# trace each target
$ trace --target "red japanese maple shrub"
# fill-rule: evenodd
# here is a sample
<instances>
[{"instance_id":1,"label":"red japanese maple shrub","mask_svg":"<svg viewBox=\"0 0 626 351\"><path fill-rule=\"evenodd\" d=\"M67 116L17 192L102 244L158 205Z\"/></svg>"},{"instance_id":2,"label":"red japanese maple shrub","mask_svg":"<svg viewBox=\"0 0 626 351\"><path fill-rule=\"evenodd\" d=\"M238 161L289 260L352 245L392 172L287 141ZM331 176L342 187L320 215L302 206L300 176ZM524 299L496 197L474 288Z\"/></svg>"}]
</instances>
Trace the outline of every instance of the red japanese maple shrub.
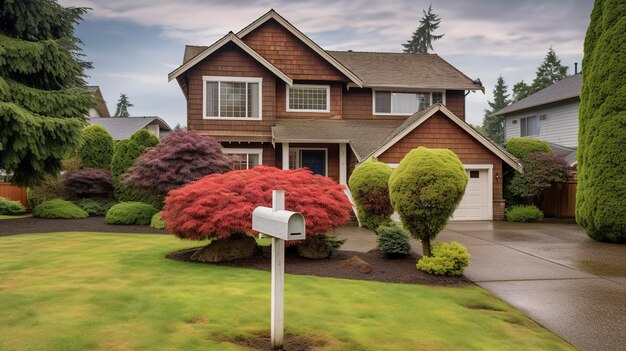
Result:
<instances>
[{"instance_id":1,"label":"red japanese maple shrub","mask_svg":"<svg viewBox=\"0 0 626 351\"><path fill-rule=\"evenodd\" d=\"M62 179L67 195L74 198L95 197L107 197L112 195L112 188L111 173L108 169L90 168L84 168L79 170L67 171L62 175Z\"/></svg>"},{"instance_id":2,"label":"red japanese maple shrub","mask_svg":"<svg viewBox=\"0 0 626 351\"><path fill-rule=\"evenodd\" d=\"M285 190L285 209L302 213L306 221L306 236L315 236L329 231L347 222L350 216L351 205L344 192L344 187L331 179L320 175L314 175L309 169L283 170L266 166L258 166L253 169L210 175L179 189L170 191L165 200L165 205L161 214L167 225L168 230L183 239L200 240L211 238L227 238L234 234L241 233L256 234L251 230L252 212L258 205L271 207L272 197L272 190Z\"/></svg>"},{"instance_id":3,"label":"red japanese maple shrub","mask_svg":"<svg viewBox=\"0 0 626 351\"><path fill-rule=\"evenodd\" d=\"M214 138L203 136L190 132L178 129L162 139L160 144L149 149L139 157L125 174L121 176L122 183L136 189L145 191L156 197L164 197L170 190L179 188L186 184L211 174L228 172L231 168L231 160L222 153L221 146Z\"/></svg>"}]
</instances>

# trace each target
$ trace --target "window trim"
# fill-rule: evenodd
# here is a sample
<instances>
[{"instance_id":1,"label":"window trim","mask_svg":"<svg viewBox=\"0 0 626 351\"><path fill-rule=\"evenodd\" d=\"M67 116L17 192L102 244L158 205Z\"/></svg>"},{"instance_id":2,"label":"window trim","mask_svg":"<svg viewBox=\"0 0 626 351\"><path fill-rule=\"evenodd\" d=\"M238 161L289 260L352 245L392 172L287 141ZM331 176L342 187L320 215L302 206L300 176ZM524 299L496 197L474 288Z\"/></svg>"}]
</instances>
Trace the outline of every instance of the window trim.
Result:
<instances>
[{"instance_id":1,"label":"window trim","mask_svg":"<svg viewBox=\"0 0 626 351\"><path fill-rule=\"evenodd\" d=\"M330 85L306 84L293 84L292 86L286 85L286 112L295 112L316 113L330 113ZM299 109L292 109L289 107L290 93L290 88L308 88L306 87L313 88L326 88L326 109L324 110Z\"/></svg>"},{"instance_id":2,"label":"window trim","mask_svg":"<svg viewBox=\"0 0 626 351\"><path fill-rule=\"evenodd\" d=\"M247 154L245 155L255 154L259 156L259 161L258 165L262 165L263 163L263 149L261 148L222 148L222 153L226 155L231 154ZM246 160L248 164L249 168L249 157L248 155Z\"/></svg>"},{"instance_id":3,"label":"window trim","mask_svg":"<svg viewBox=\"0 0 626 351\"><path fill-rule=\"evenodd\" d=\"M325 172L324 176L328 177L328 171L329 173L328 164L328 148L322 148L296 147L290 147L289 150L290 151L294 150L296 154L295 157L295 162L297 169L303 168L301 162L300 151L302 150L323 151L325 152Z\"/></svg>"},{"instance_id":4,"label":"window trim","mask_svg":"<svg viewBox=\"0 0 626 351\"><path fill-rule=\"evenodd\" d=\"M446 90L437 89L429 90L415 90L393 89L376 89L372 88L372 114L378 116L410 116L417 112L409 113L392 113L394 112L386 113L376 112L376 99L375 99L377 91L383 92L398 93L427 93L429 96L429 107L433 105L432 101L433 101L432 93L442 93L442 104L446 106ZM391 111L393 111L393 103L391 106ZM393 98L391 101L393 102Z\"/></svg>"},{"instance_id":5,"label":"window trim","mask_svg":"<svg viewBox=\"0 0 626 351\"><path fill-rule=\"evenodd\" d=\"M519 125L520 129L520 137L538 137L540 134L540 119L539 115L528 115L530 116L522 117L520 119ZM528 129L528 119L530 119L531 118L536 118L537 120L537 134L529 135L523 135L522 130L522 124L524 124L526 128L527 131Z\"/></svg>"},{"instance_id":6,"label":"window trim","mask_svg":"<svg viewBox=\"0 0 626 351\"><path fill-rule=\"evenodd\" d=\"M259 77L246 77L224 76L202 76L202 90L203 94L202 101L203 106L202 111L202 118L205 120L229 120L252 121L262 120L262 112L263 108L262 99L263 78ZM258 93L259 117L234 117L206 116L207 112L207 105L206 88L207 82L218 82L218 116L221 111L220 98L221 82L235 82L258 83L259 85ZM246 98L247 100L247 87L246 89ZM248 105L246 100L246 110Z\"/></svg>"}]
</instances>

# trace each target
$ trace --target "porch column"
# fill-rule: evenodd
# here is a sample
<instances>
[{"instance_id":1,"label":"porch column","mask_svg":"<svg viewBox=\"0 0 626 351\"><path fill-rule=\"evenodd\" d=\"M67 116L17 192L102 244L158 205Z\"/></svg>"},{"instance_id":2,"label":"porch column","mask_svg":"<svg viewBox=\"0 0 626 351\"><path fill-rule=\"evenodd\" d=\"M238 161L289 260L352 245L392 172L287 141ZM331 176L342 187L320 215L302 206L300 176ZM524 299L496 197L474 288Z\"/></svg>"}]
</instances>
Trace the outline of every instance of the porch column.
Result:
<instances>
[{"instance_id":1,"label":"porch column","mask_svg":"<svg viewBox=\"0 0 626 351\"><path fill-rule=\"evenodd\" d=\"M345 143L340 143L339 146L339 180L340 184L348 186L347 185L347 144Z\"/></svg>"},{"instance_id":2,"label":"porch column","mask_svg":"<svg viewBox=\"0 0 626 351\"><path fill-rule=\"evenodd\" d=\"M282 169L284 170L288 170L289 168L289 143L282 142Z\"/></svg>"}]
</instances>

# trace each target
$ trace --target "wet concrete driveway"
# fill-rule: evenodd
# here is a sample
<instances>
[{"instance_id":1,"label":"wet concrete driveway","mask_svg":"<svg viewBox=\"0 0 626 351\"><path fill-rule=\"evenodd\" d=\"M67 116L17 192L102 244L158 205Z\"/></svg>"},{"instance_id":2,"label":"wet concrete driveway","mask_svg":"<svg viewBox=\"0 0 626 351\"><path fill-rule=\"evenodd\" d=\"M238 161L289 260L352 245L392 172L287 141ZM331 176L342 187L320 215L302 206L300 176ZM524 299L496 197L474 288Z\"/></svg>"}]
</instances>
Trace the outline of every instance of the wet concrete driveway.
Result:
<instances>
[{"instance_id":1,"label":"wet concrete driveway","mask_svg":"<svg viewBox=\"0 0 626 351\"><path fill-rule=\"evenodd\" d=\"M626 245L599 243L589 239L582 229L574 224L543 223L531 224L500 222L452 222L436 239L443 241L458 241L468 248L472 256L472 262L465 272L467 277L509 303L557 334L584 350L626 350ZM376 246L375 236L364 229L347 227L339 229L337 235L348 240L343 248L349 250L366 251ZM421 254L421 246L414 242L414 249Z\"/></svg>"}]
</instances>

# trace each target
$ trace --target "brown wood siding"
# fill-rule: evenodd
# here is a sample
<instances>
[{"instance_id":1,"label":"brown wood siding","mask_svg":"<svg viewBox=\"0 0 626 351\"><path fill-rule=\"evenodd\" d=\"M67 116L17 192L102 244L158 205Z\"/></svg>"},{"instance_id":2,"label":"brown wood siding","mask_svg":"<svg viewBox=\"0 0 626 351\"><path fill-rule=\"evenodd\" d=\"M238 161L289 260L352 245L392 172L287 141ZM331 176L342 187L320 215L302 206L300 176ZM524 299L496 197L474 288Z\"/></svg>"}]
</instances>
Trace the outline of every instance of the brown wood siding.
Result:
<instances>
[{"instance_id":1,"label":"brown wood siding","mask_svg":"<svg viewBox=\"0 0 626 351\"><path fill-rule=\"evenodd\" d=\"M189 130L203 131L203 134L224 134L219 131L236 131L242 134L256 134L271 135L271 125L275 122L276 76L234 44L229 43L190 69L187 74L189 91L187 101L187 114ZM203 119L203 76L259 77L263 79L262 86L262 120L247 120L241 121L231 120Z\"/></svg>"},{"instance_id":2,"label":"brown wood siding","mask_svg":"<svg viewBox=\"0 0 626 351\"><path fill-rule=\"evenodd\" d=\"M294 35L274 20L272 18L245 36L242 40L254 50L282 71L295 80L304 80L347 81L347 78L338 70Z\"/></svg>"},{"instance_id":3,"label":"brown wood siding","mask_svg":"<svg viewBox=\"0 0 626 351\"><path fill-rule=\"evenodd\" d=\"M0 183L0 197L2 197L12 201L17 201L21 202L24 207L28 210L29 208L27 193L27 188L18 186L10 183Z\"/></svg>"},{"instance_id":4,"label":"brown wood siding","mask_svg":"<svg viewBox=\"0 0 626 351\"><path fill-rule=\"evenodd\" d=\"M302 112L287 112L286 97L286 82L278 81L276 85L276 114L278 118L341 118L342 110L342 84L335 82L330 83L328 82L303 82L303 84L309 84L330 85L330 113ZM296 84L299 82L293 82Z\"/></svg>"},{"instance_id":5,"label":"brown wood siding","mask_svg":"<svg viewBox=\"0 0 626 351\"><path fill-rule=\"evenodd\" d=\"M463 120L465 120L465 92L462 90L446 90L446 107L458 117Z\"/></svg>"},{"instance_id":6,"label":"brown wood siding","mask_svg":"<svg viewBox=\"0 0 626 351\"><path fill-rule=\"evenodd\" d=\"M262 149L262 164L264 165L276 167L276 151L271 143L247 143L225 142L221 142L222 148L251 149ZM224 151L227 152L227 150Z\"/></svg>"},{"instance_id":7,"label":"brown wood siding","mask_svg":"<svg viewBox=\"0 0 626 351\"><path fill-rule=\"evenodd\" d=\"M468 134L460 127L446 117L440 111L431 117L378 157L381 162L392 163L399 163L405 155L413 149L422 146L433 148L447 148L454 152L459 158L463 164L493 164L493 216L496 221L504 218L504 206L502 188L502 160L483 145Z\"/></svg>"}]
</instances>

